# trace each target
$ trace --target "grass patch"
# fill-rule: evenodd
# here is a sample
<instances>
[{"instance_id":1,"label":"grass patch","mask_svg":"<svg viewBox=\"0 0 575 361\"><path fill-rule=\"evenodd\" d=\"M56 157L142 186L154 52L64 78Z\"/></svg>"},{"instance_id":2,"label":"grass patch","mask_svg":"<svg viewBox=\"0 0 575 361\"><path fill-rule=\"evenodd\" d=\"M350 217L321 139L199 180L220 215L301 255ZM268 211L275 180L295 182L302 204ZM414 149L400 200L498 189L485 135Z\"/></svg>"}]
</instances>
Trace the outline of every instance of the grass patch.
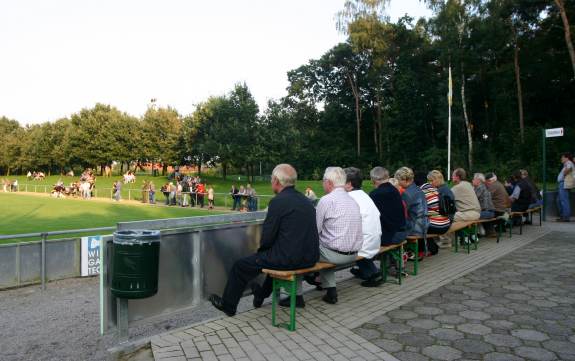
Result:
<instances>
[{"instance_id":1,"label":"grass patch","mask_svg":"<svg viewBox=\"0 0 575 361\"><path fill-rule=\"evenodd\" d=\"M114 226L119 222L141 220L213 215L224 213L220 211L211 211L189 208L130 205L93 200L56 199L43 196L24 195L15 193L0 193L0 216L2 220L0 224L0 234L6 235L11 234L30 233ZM0 240L0 243L13 243L15 240Z\"/></svg>"}]
</instances>

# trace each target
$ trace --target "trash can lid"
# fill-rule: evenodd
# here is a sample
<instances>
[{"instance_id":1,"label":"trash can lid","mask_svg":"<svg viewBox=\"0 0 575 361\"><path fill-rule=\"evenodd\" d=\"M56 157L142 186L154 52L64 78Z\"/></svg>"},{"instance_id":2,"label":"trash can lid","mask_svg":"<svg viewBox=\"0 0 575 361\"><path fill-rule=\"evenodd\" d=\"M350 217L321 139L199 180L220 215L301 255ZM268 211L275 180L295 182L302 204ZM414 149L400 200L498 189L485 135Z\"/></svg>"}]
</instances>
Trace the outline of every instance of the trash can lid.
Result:
<instances>
[{"instance_id":1,"label":"trash can lid","mask_svg":"<svg viewBox=\"0 0 575 361\"><path fill-rule=\"evenodd\" d=\"M114 232L113 237L113 242L121 244L147 244L156 242L160 242L161 234L159 230L127 230L125 231L118 231Z\"/></svg>"}]
</instances>

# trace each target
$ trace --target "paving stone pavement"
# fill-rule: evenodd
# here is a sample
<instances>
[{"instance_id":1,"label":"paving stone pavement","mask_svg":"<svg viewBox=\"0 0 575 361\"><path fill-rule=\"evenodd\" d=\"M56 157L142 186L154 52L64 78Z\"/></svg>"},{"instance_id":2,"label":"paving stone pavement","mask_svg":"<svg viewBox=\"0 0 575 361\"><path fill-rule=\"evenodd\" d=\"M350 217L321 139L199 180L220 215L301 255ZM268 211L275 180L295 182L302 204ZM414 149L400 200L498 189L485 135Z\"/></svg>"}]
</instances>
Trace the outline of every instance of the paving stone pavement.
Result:
<instances>
[{"instance_id":1,"label":"paving stone pavement","mask_svg":"<svg viewBox=\"0 0 575 361\"><path fill-rule=\"evenodd\" d=\"M233 317L222 317L154 336L151 340L152 350L156 360L364 360L432 360L481 359L482 355L490 355L486 360L544 359L548 355L571 355L567 345L574 346L575 313L569 292L573 291L573 265L565 269L560 259L572 257L572 253L564 252L559 258L547 255L546 242L568 242L560 232L531 243L550 232L549 227L525 227L522 236L504 237L499 245L492 239L482 240L478 251L454 253L446 250L420 263L420 275L407 277L402 286L388 282L379 288L362 288L356 278L338 282L339 303L333 306L322 303L318 290L306 294L307 308L298 310L296 331L292 332L271 326L271 308L268 302L261 308L243 312ZM288 312L280 307L279 318L287 320ZM545 268L547 257L551 259L548 268ZM543 315L549 322L539 322Z\"/></svg>"},{"instance_id":2,"label":"paving stone pavement","mask_svg":"<svg viewBox=\"0 0 575 361\"><path fill-rule=\"evenodd\" d=\"M531 360L575 360L575 262L575 232L553 232L515 251L402 306L356 328L354 332L401 360L475 360L498 361Z\"/></svg>"}]
</instances>

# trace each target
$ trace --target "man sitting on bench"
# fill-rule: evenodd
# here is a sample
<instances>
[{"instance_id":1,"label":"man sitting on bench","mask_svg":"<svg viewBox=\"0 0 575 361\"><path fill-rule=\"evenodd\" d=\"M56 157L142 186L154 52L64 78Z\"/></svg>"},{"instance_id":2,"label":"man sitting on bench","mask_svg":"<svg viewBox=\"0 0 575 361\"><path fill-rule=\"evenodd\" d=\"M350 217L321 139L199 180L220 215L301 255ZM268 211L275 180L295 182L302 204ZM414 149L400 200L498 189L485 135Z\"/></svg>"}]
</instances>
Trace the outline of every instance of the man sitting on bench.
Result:
<instances>
[{"instance_id":1,"label":"man sitting on bench","mask_svg":"<svg viewBox=\"0 0 575 361\"><path fill-rule=\"evenodd\" d=\"M320 244L319 248L321 261L341 265L352 263L356 260L357 252L361 249L363 241L362 232L362 223L359 205L347 193L344 188L346 183L346 175L341 167L328 167L325 171L323 179L323 187L326 195L320 199L316 209L316 218ZM327 269L320 272L322 287L328 291L322 299L325 303L334 304L338 302L336 288L335 269Z\"/></svg>"},{"instance_id":2,"label":"man sitting on bench","mask_svg":"<svg viewBox=\"0 0 575 361\"><path fill-rule=\"evenodd\" d=\"M362 183L362 175L358 168L351 167L344 169L347 179L345 188L348 193L356 202L359 206L362 220L363 243L358 255L364 258L356 262L359 268L352 268L349 272L365 281L360 284L365 287L373 287L377 286L383 282L383 277L379 274L378 270L373 261L373 257L377 255L379 251L381 242L381 234L380 213L370 196L361 189Z\"/></svg>"},{"instance_id":3,"label":"man sitting on bench","mask_svg":"<svg viewBox=\"0 0 575 361\"><path fill-rule=\"evenodd\" d=\"M260 246L256 254L237 260L230 271L222 297L211 295L209 299L213 306L230 316L235 315L238 303L248 283L260 274L263 268L285 270L313 267L319 259L319 244L315 210L313 206L306 197L294 189L297 178L296 170L289 164L280 164L274 168L271 178L272 191L277 195L270 201L267 214L262 227ZM256 308L261 307L263 300L272 293L272 281L271 277L267 277L262 287L253 283L252 290L254 294L253 304ZM303 303L303 297L298 295L299 303Z\"/></svg>"}]
</instances>

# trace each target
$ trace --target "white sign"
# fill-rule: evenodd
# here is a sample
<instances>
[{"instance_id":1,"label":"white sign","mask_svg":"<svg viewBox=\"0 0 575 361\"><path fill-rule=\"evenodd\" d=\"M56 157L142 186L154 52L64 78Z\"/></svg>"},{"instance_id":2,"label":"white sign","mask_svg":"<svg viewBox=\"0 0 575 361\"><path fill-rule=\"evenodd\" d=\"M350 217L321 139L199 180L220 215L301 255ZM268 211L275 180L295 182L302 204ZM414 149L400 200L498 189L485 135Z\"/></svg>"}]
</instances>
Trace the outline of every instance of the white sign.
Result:
<instances>
[{"instance_id":1,"label":"white sign","mask_svg":"<svg viewBox=\"0 0 575 361\"><path fill-rule=\"evenodd\" d=\"M559 128L547 129L545 130L546 138L553 137L560 137L564 135L564 131L563 127Z\"/></svg>"},{"instance_id":2,"label":"white sign","mask_svg":"<svg viewBox=\"0 0 575 361\"><path fill-rule=\"evenodd\" d=\"M87 237L81 237L81 276L87 276L98 275L100 270L100 247L102 236L91 236Z\"/></svg>"}]
</instances>

